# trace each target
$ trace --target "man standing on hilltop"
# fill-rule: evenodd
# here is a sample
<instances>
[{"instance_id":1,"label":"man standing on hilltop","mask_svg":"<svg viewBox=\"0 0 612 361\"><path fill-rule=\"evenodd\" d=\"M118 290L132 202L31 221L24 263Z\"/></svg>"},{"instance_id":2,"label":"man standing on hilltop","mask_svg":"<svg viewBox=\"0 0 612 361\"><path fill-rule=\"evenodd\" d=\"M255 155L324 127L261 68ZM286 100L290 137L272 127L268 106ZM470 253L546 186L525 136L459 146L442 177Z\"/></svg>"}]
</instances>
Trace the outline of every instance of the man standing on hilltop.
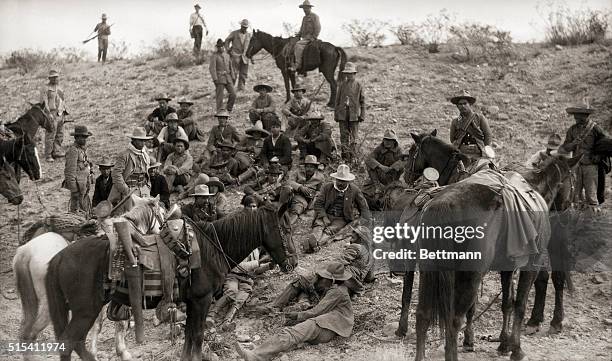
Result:
<instances>
[{"instance_id":1,"label":"man standing on hilltop","mask_svg":"<svg viewBox=\"0 0 612 361\"><path fill-rule=\"evenodd\" d=\"M340 82L336 96L335 103L335 120L339 123L340 137L342 147L341 151L343 160L350 162L356 157L356 142L358 134L359 125L365 118L365 100L363 90L363 86L355 78L357 72L356 65L351 62L347 62L342 73L344 80Z\"/></svg>"},{"instance_id":2,"label":"man standing on hilltop","mask_svg":"<svg viewBox=\"0 0 612 361\"><path fill-rule=\"evenodd\" d=\"M482 157L486 146L491 146L492 142L492 134L487 119L481 114L474 111L471 107L476 101L476 98L470 95L468 91L464 90L461 94L451 98L450 101L457 106L460 113L459 117L452 120L450 128L450 141L455 146L473 162Z\"/></svg>"},{"instance_id":3,"label":"man standing on hilltop","mask_svg":"<svg viewBox=\"0 0 612 361\"><path fill-rule=\"evenodd\" d=\"M300 30L296 36L300 39L295 46L295 62L294 71L301 71L302 75L307 73L301 68L304 49L310 42L316 40L320 34L321 28L319 16L312 12L313 5L310 4L309 0L306 0L298 7L303 9L305 15L303 18Z\"/></svg>"},{"instance_id":4,"label":"man standing on hilltop","mask_svg":"<svg viewBox=\"0 0 612 361\"><path fill-rule=\"evenodd\" d=\"M94 31L98 33L98 53L97 60L99 63L102 58L102 62L105 62L107 53L108 45L108 36L111 34L110 27L106 22L107 18L107 14L102 14L101 19L102 21L95 26Z\"/></svg>"},{"instance_id":5,"label":"man standing on hilltop","mask_svg":"<svg viewBox=\"0 0 612 361\"><path fill-rule=\"evenodd\" d=\"M200 54L202 39L205 32L206 37L208 34L208 30L205 22L202 16L199 11L202 7L198 4L194 4L195 12L191 14L189 24L189 31L191 36L194 40L194 45L193 52L196 57Z\"/></svg>"},{"instance_id":6,"label":"man standing on hilltop","mask_svg":"<svg viewBox=\"0 0 612 361\"><path fill-rule=\"evenodd\" d=\"M229 56L225 51L225 44L222 39L218 39L216 43L216 51L211 55L209 63L209 69L211 77L215 85L216 91L216 109L217 113L224 109L223 104L224 90L227 90L228 94L228 100L225 108L228 112L232 111L236 96L233 84L235 80L235 71Z\"/></svg>"},{"instance_id":7,"label":"man standing on hilltop","mask_svg":"<svg viewBox=\"0 0 612 361\"><path fill-rule=\"evenodd\" d=\"M238 74L237 91L243 90L248 76L248 60L246 56L246 52L250 43L251 35L248 31L249 23L248 19L243 19L240 23L240 29L232 31L225 40L225 47L229 50L234 69Z\"/></svg>"},{"instance_id":8,"label":"man standing on hilltop","mask_svg":"<svg viewBox=\"0 0 612 361\"><path fill-rule=\"evenodd\" d=\"M45 130L45 157L47 162L53 162L55 158L61 158L66 155L62 150L64 120L62 116L68 114L64 104L64 93L59 84L59 73L55 70L51 70L48 76L49 82L41 91L41 102L44 103L45 110L51 114L52 126L52 131Z\"/></svg>"}]
</instances>

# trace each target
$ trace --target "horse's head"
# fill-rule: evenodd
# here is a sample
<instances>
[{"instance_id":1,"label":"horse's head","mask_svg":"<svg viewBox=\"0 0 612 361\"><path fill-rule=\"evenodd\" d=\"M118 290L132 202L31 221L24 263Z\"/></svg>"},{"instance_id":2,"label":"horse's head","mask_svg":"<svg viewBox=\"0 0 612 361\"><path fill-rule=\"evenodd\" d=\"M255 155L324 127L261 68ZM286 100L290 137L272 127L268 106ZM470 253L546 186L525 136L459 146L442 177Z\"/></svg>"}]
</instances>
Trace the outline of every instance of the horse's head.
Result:
<instances>
[{"instance_id":1,"label":"horse's head","mask_svg":"<svg viewBox=\"0 0 612 361\"><path fill-rule=\"evenodd\" d=\"M159 234L164 223L166 215L165 207L161 206L158 198L142 198L135 195L130 195L130 201L133 206L129 211L121 216L130 220L131 220L138 230L143 234Z\"/></svg>"},{"instance_id":2,"label":"horse's head","mask_svg":"<svg viewBox=\"0 0 612 361\"><path fill-rule=\"evenodd\" d=\"M538 175L539 180L531 182L534 187L543 197L552 211L562 211L568 208L573 201L575 189L575 176L574 172L582 156L578 156L571 158L557 155L550 158L541 170L532 172Z\"/></svg>"},{"instance_id":3,"label":"horse's head","mask_svg":"<svg viewBox=\"0 0 612 361\"><path fill-rule=\"evenodd\" d=\"M32 141L27 133L23 133L23 135L19 137L15 143L15 148L14 153L17 159L17 163L28 175L31 180L40 180L42 172L39 158L36 143Z\"/></svg>"},{"instance_id":4,"label":"horse's head","mask_svg":"<svg viewBox=\"0 0 612 361\"><path fill-rule=\"evenodd\" d=\"M4 158L5 157L0 157L0 194L7 198L10 203L14 205L19 205L23 200L23 196L20 189L14 170Z\"/></svg>"},{"instance_id":5,"label":"horse's head","mask_svg":"<svg viewBox=\"0 0 612 361\"><path fill-rule=\"evenodd\" d=\"M407 184L413 184L418 178L422 176L424 169L430 166L427 157L423 148L424 142L430 137L434 137L438 134L435 128L431 133L423 133L419 134L411 133L411 137L413 138L414 142L409 151L405 169L404 179Z\"/></svg>"},{"instance_id":6,"label":"horse's head","mask_svg":"<svg viewBox=\"0 0 612 361\"><path fill-rule=\"evenodd\" d=\"M252 36L250 40L249 45L245 54L249 59L250 59L261 50L264 46L264 45L261 38L259 30L253 30Z\"/></svg>"},{"instance_id":7,"label":"horse's head","mask_svg":"<svg viewBox=\"0 0 612 361\"><path fill-rule=\"evenodd\" d=\"M53 121L51 113L45 108L44 103L28 103L31 105L31 109L27 112L32 116L32 118L36 120L39 125L49 132L53 132Z\"/></svg>"},{"instance_id":8,"label":"horse's head","mask_svg":"<svg viewBox=\"0 0 612 361\"><path fill-rule=\"evenodd\" d=\"M265 229L263 233L267 235L263 242L263 246L270 254L274 262L279 265L283 272L290 272L297 266L298 262L297 252L292 237L292 233L291 224L286 214L287 206L286 204L281 205L278 209L272 204L268 204L262 207L258 211L267 213L269 221L264 224Z\"/></svg>"}]
</instances>

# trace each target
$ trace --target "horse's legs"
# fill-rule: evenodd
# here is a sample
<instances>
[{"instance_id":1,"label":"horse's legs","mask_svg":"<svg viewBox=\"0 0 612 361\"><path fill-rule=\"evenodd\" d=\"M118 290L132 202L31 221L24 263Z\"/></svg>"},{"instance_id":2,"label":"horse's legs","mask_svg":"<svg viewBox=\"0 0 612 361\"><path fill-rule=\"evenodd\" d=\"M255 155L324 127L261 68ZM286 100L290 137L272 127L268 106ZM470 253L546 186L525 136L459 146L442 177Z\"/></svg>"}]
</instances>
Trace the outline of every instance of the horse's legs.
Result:
<instances>
[{"instance_id":1,"label":"horse's legs","mask_svg":"<svg viewBox=\"0 0 612 361\"><path fill-rule=\"evenodd\" d=\"M330 86L330 98L327 104L328 107L334 107L336 94L337 85L336 81L334 77L334 68L330 69L327 69L323 70L323 74Z\"/></svg>"},{"instance_id":2,"label":"horse's legs","mask_svg":"<svg viewBox=\"0 0 612 361\"><path fill-rule=\"evenodd\" d=\"M512 311L513 300L512 279L513 272L509 271L500 272L502 291L502 311L503 315L502 328L499 338L500 344L497 349L499 354L506 354L510 351L508 330L510 326L510 318Z\"/></svg>"},{"instance_id":3,"label":"horse's legs","mask_svg":"<svg viewBox=\"0 0 612 361\"><path fill-rule=\"evenodd\" d=\"M475 313L476 303L474 303L467 312L466 317L466 323L464 333L463 350L469 352L474 352L474 342L473 321L473 317Z\"/></svg>"},{"instance_id":4,"label":"horse's legs","mask_svg":"<svg viewBox=\"0 0 612 361\"><path fill-rule=\"evenodd\" d=\"M291 91L290 82L290 75L288 71L284 70L281 71L286 91L286 102L289 102L291 98L291 94L290 89Z\"/></svg>"},{"instance_id":5,"label":"horse's legs","mask_svg":"<svg viewBox=\"0 0 612 361\"><path fill-rule=\"evenodd\" d=\"M103 307L97 318L95 322L95 325L90 332L90 339L91 337L90 346L90 350L92 354L97 355L97 346L99 334L100 334L103 326L104 318L104 317L106 313L106 306L103 306Z\"/></svg>"},{"instance_id":6,"label":"horse's legs","mask_svg":"<svg viewBox=\"0 0 612 361\"><path fill-rule=\"evenodd\" d=\"M555 290L555 305L554 309L553 318L551 322L550 327L549 333L559 333L562 329L563 325L562 325L564 317L564 308L563 303L565 280L566 282L566 275L565 271L552 271L552 279Z\"/></svg>"},{"instance_id":7,"label":"horse's legs","mask_svg":"<svg viewBox=\"0 0 612 361\"><path fill-rule=\"evenodd\" d=\"M431 310L432 304L431 300L426 300L422 288L423 288L424 276L423 271L418 274L420 279L419 284L421 285L419 288L419 300L416 315L416 326L417 344L415 361L421 361L425 359L425 349L427 337L427 332L431 322Z\"/></svg>"},{"instance_id":8,"label":"horse's legs","mask_svg":"<svg viewBox=\"0 0 612 361\"><path fill-rule=\"evenodd\" d=\"M407 271L404 275L403 283L402 302L401 314L398 329L394 332L398 337L402 337L406 336L407 331L408 327L408 320L410 308L411 299L413 287L414 277L415 271Z\"/></svg>"},{"instance_id":9,"label":"horse's legs","mask_svg":"<svg viewBox=\"0 0 612 361\"><path fill-rule=\"evenodd\" d=\"M520 344L521 329L524 318L526 306L530 289L537 276L538 271L521 271L517 288L515 305L514 306L514 317L510 341L512 348L511 360L516 361L522 360L525 356L525 354L522 350Z\"/></svg>"},{"instance_id":10,"label":"horse's legs","mask_svg":"<svg viewBox=\"0 0 612 361\"><path fill-rule=\"evenodd\" d=\"M88 351L85 346L86 337L88 332L93 325L99 313L93 313L88 310L72 310L72 317L63 333L59 338L60 342L65 344L65 350L60 353L60 361L69 361L72 350L76 351L80 358L85 361L95 361L95 356Z\"/></svg>"},{"instance_id":11,"label":"horse's legs","mask_svg":"<svg viewBox=\"0 0 612 361\"><path fill-rule=\"evenodd\" d=\"M122 361L127 361L132 359L131 355L127 348L125 339L127 326L129 320L124 320L126 321L121 321L115 322L115 338L116 354L120 357Z\"/></svg>"},{"instance_id":12,"label":"horse's legs","mask_svg":"<svg viewBox=\"0 0 612 361\"><path fill-rule=\"evenodd\" d=\"M194 308L194 320L192 334L193 339L192 348L191 361L201 361L202 359L203 330L204 322L209 308L212 301L212 293L197 299L193 302Z\"/></svg>"},{"instance_id":13,"label":"horse's legs","mask_svg":"<svg viewBox=\"0 0 612 361\"><path fill-rule=\"evenodd\" d=\"M473 351L473 339L472 320L477 299L478 291L482 278L482 274L478 272L456 272L455 277L455 286L454 314L452 320L452 332L448 340L446 350L446 360L457 360L457 339L458 333L461 328L464 317L465 316L467 320L465 331L464 345L468 351ZM448 341L452 342L449 346Z\"/></svg>"},{"instance_id":14,"label":"horse's legs","mask_svg":"<svg viewBox=\"0 0 612 361\"><path fill-rule=\"evenodd\" d=\"M531 316L526 325L525 335L529 335L538 332L540 328L540 324L543 322L547 288L549 277L549 273L545 270L541 270L538 274L534 284L535 286L535 298L534 305L532 311Z\"/></svg>"},{"instance_id":15,"label":"horse's legs","mask_svg":"<svg viewBox=\"0 0 612 361\"><path fill-rule=\"evenodd\" d=\"M182 361L189 361L191 360L193 340L194 320L195 316L193 306L193 300L187 300L186 305L186 314L185 335L185 339L182 351L181 358Z\"/></svg>"}]
</instances>

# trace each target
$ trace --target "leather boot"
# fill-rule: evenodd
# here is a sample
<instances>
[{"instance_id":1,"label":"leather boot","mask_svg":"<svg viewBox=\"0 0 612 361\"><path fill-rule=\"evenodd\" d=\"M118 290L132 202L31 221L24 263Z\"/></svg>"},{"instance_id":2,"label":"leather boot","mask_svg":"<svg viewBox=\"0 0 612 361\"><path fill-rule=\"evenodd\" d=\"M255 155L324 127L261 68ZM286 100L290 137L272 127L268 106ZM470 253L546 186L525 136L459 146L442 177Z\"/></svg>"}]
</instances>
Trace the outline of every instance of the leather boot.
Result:
<instances>
[{"instance_id":1,"label":"leather boot","mask_svg":"<svg viewBox=\"0 0 612 361\"><path fill-rule=\"evenodd\" d=\"M272 307L278 308L282 310L285 307L294 299L299 295L300 291L299 289L295 287L291 282L273 302Z\"/></svg>"},{"instance_id":2,"label":"leather boot","mask_svg":"<svg viewBox=\"0 0 612 361\"><path fill-rule=\"evenodd\" d=\"M206 328L211 328L215 326L215 319L219 314L227 305L229 301L229 298L225 295L218 299L209 311L205 322Z\"/></svg>"},{"instance_id":3,"label":"leather boot","mask_svg":"<svg viewBox=\"0 0 612 361\"><path fill-rule=\"evenodd\" d=\"M144 342L144 326L142 305L143 301L142 279L141 270L139 266L136 267L126 266L124 271L128 284L129 299L133 314L135 323L135 341L140 344Z\"/></svg>"}]
</instances>

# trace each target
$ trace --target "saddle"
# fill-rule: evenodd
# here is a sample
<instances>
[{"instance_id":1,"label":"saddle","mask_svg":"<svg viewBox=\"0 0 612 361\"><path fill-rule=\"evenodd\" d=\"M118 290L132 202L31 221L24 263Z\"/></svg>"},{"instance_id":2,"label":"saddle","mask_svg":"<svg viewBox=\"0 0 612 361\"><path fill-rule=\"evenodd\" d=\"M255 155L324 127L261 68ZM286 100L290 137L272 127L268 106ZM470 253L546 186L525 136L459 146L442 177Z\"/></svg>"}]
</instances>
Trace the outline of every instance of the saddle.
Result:
<instances>
[{"instance_id":1,"label":"saddle","mask_svg":"<svg viewBox=\"0 0 612 361\"><path fill-rule=\"evenodd\" d=\"M297 72L301 73L305 73L310 70L316 69L320 64L321 60L320 49L322 41L318 39L316 39L309 42L304 49L302 59L302 65L300 69L297 69ZM298 40L297 38L292 38L288 43L285 49L285 56L287 60L287 64L295 63L295 46Z\"/></svg>"}]
</instances>

